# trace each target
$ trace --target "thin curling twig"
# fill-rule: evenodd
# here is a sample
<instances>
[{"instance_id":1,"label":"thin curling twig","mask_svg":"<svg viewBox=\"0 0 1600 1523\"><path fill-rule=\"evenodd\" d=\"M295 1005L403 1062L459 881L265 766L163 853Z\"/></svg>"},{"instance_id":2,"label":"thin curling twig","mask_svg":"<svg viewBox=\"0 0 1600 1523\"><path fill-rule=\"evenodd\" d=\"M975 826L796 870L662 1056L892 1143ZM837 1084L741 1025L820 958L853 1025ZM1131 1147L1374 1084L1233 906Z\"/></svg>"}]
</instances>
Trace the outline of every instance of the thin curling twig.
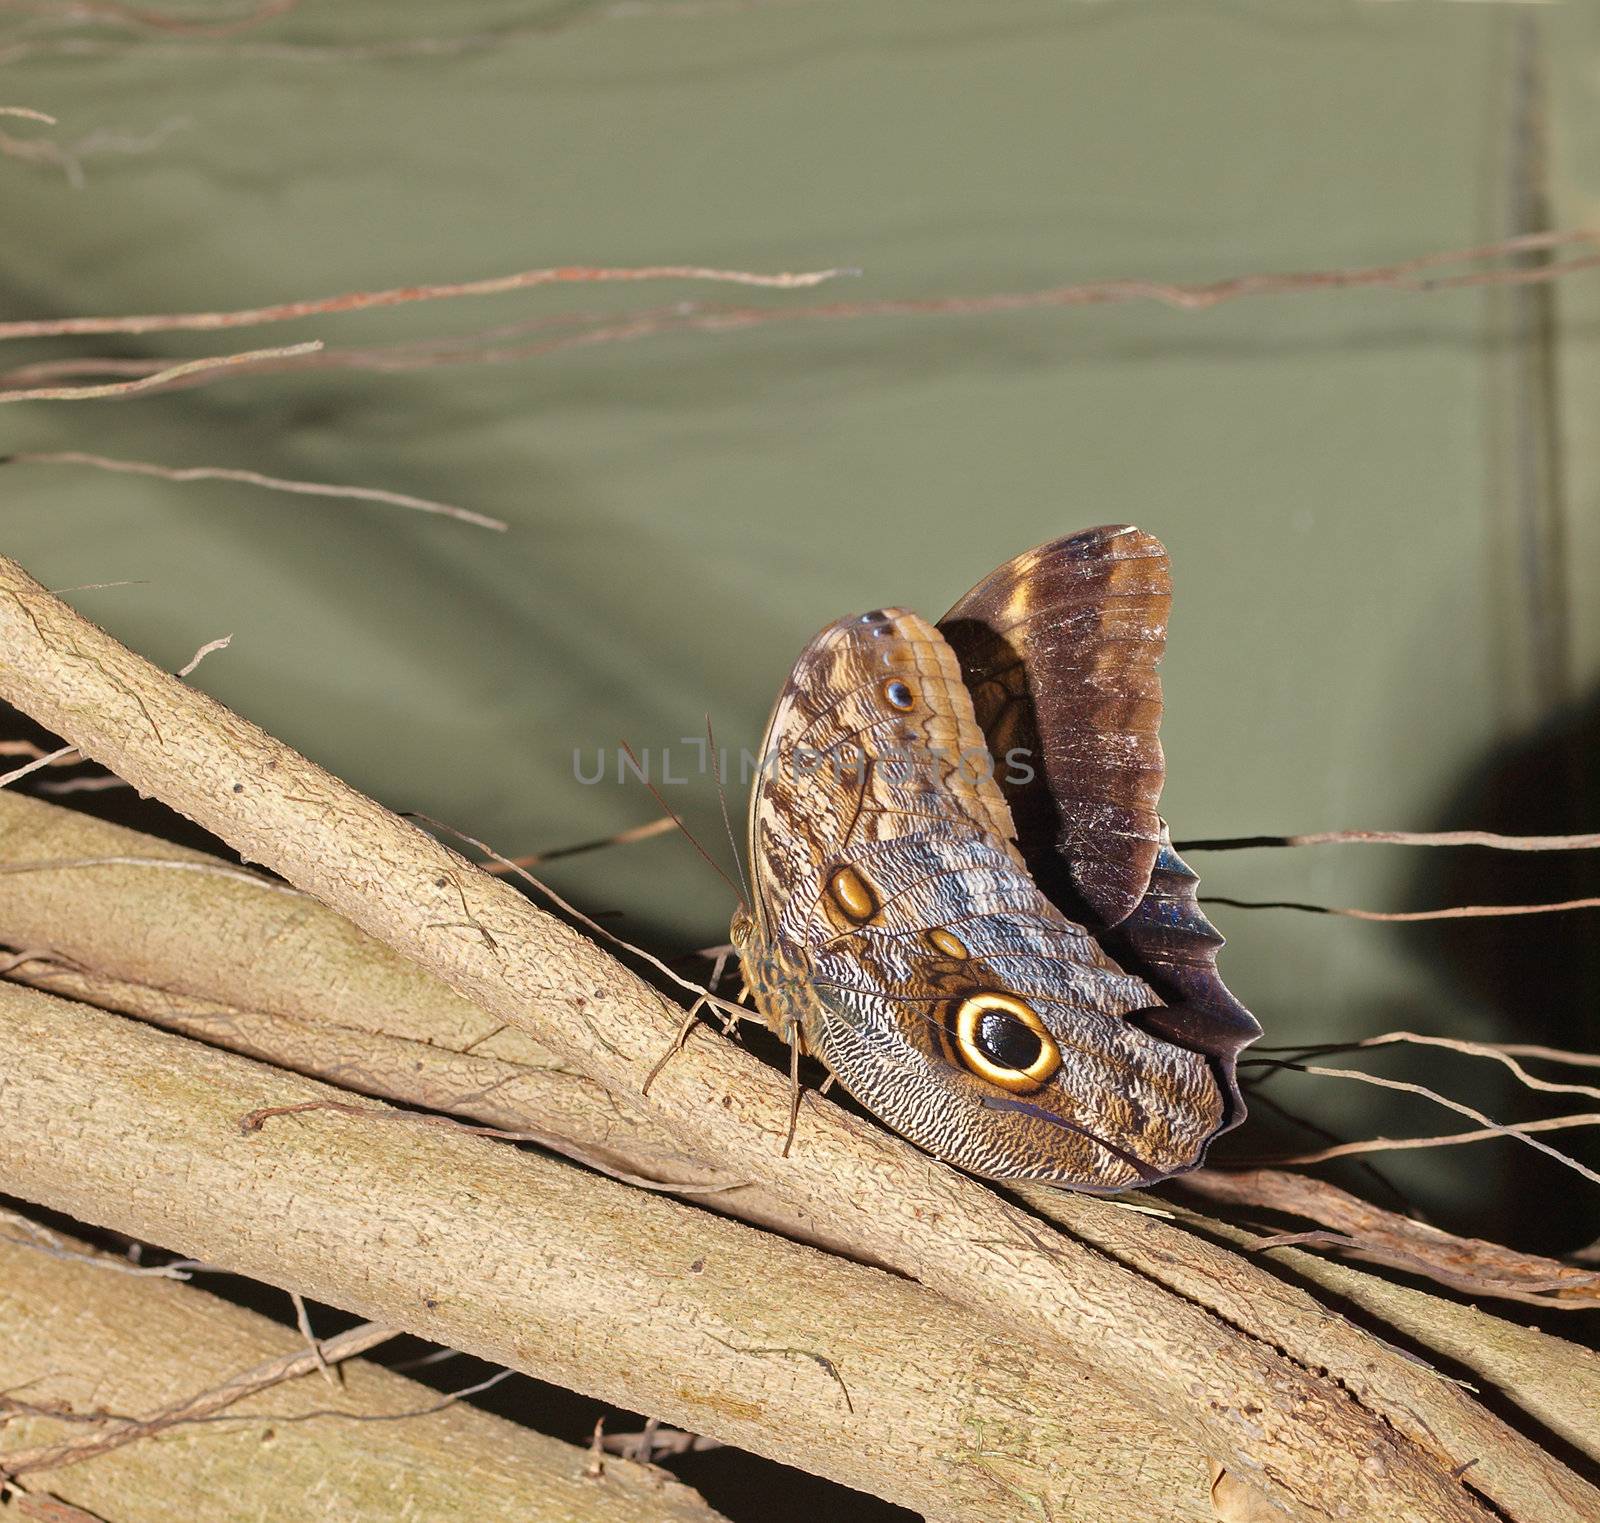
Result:
<instances>
[{"instance_id":1,"label":"thin curling twig","mask_svg":"<svg viewBox=\"0 0 1600 1523\"><path fill-rule=\"evenodd\" d=\"M1199 311L1245 297L1298 295L1362 288L1422 293L1465 288L1542 284L1600 268L1600 234L1582 229L1533 234L1471 249L1433 253L1397 263L1326 271L1243 275L1212 282L1163 282L1138 279L1117 279L1047 287L1029 291L885 299L806 306L706 308L690 305L621 314L529 343L503 343L492 334L355 349L331 349L319 355L263 362L260 370L343 368L387 372L443 365L515 363L568 350L688 332L724 333L791 322L830 322L899 317L960 317L1150 301L1178 310ZM150 362L106 356L39 362L13 370L2 379L8 384L67 374L139 374ZM1438 267L1518 256L1582 244L1598 250L1566 260L1519 264L1512 267L1431 274ZM62 321L165 323L167 318L53 320L48 334L26 335L0 324L0 336L52 336ZM853 272L841 270L772 278L797 283ZM197 374L169 383L183 387L206 384L211 378ZM187 321L232 314L188 314Z\"/></svg>"},{"instance_id":2,"label":"thin curling twig","mask_svg":"<svg viewBox=\"0 0 1600 1523\"><path fill-rule=\"evenodd\" d=\"M1311 847L1332 844L1387 844L1423 847L1446 847L1467 846L1530 852L1600 849L1600 832L1559 835L1513 835L1483 830L1467 829L1429 832L1368 830L1344 830L1276 836L1268 835L1184 840L1174 843L1179 852Z\"/></svg>"},{"instance_id":3,"label":"thin curling twig","mask_svg":"<svg viewBox=\"0 0 1600 1523\"><path fill-rule=\"evenodd\" d=\"M531 269L507 275L462 282L419 284L374 291L361 291L228 311L0 321L0 340L107 334L138 334L173 331L214 331L435 300L500 294L556 283L591 282L637 282L657 280L700 281L779 289L808 289L847 272L840 269L797 272L766 273L688 265L663 265L638 267L564 266Z\"/></svg>"},{"instance_id":4,"label":"thin curling twig","mask_svg":"<svg viewBox=\"0 0 1600 1523\"><path fill-rule=\"evenodd\" d=\"M167 384L206 372L230 370L268 360L288 359L316 352L323 347L321 341L310 341L301 344L191 360L159 370L148 376L131 380L90 385L31 388L0 391L0 403L55 400L81 400L120 397L157 389Z\"/></svg>"},{"instance_id":5,"label":"thin curling twig","mask_svg":"<svg viewBox=\"0 0 1600 1523\"><path fill-rule=\"evenodd\" d=\"M290 494L365 501L397 506L455 519L484 528L504 532L509 527L505 521L450 504L377 488L335 485L276 477L245 469L218 467L170 467L148 462L75 451L19 452L0 458L0 464L34 464L81 465L112 472L143 475L181 483L210 480L237 482Z\"/></svg>"}]
</instances>

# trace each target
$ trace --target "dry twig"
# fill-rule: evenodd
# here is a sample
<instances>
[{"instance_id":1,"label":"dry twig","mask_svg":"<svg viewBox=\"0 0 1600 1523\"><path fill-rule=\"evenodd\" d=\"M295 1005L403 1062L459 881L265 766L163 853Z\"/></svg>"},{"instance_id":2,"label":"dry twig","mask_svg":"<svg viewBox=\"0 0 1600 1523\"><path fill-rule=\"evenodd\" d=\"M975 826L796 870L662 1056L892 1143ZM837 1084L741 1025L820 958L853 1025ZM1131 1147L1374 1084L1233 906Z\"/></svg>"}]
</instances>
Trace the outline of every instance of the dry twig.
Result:
<instances>
[{"instance_id":1,"label":"dry twig","mask_svg":"<svg viewBox=\"0 0 1600 1523\"><path fill-rule=\"evenodd\" d=\"M894 299L800 307L702 308L691 304L619 315L527 344L500 345L492 336L332 351L263 362L256 368L265 373L307 368L352 368L377 371L409 370L440 365L514 363L567 350L685 332L731 332L780 323L902 317L981 316L1024 311L1150 301L1182 310L1202 310L1244 297L1305 294L1353 288L1384 289L1417 293L1473 287L1540 284L1600 267L1600 251L1561 261L1432 275L1426 271L1454 264L1507 258L1574 245L1595 246L1598 236L1587 229L1534 234L1476 248L1432 254L1394 264L1288 274L1250 274L1213 282L1173 283L1120 278L1029 291L962 296ZM150 362L110 356L43 362L0 375L0 384L18 386L29 380L68 374L144 374ZM182 387L206 383L212 378L200 373L161 384ZM168 318L64 320L91 322L168 322ZM232 314L188 314L186 321Z\"/></svg>"},{"instance_id":2,"label":"dry twig","mask_svg":"<svg viewBox=\"0 0 1600 1523\"><path fill-rule=\"evenodd\" d=\"M1524 1254L1481 1239L1464 1238L1376 1206L1322 1180L1277 1170L1228 1171L1208 1169L1183 1178L1180 1186L1215 1202L1253 1206L1308 1218L1331 1230L1324 1233L1292 1233L1259 1240L1252 1246L1256 1251L1303 1242L1322 1244L1357 1257L1421 1274L1470 1295L1502 1297L1562 1310L1600 1309L1600 1275L1536 1255Z\"/></svg>"},{"instance_id":3,"label":"dry twig","mask_svg":"<svg viewBox=\"0 0 1600 1523\"><path fill-rule=\"evenodd\" d=\"M108 471L149 476L181 483L206 480L237 482L292 494L382 503L451 518L493 530L504 531L509 527L504 521L460 507L406 494L375 488L318 483L275 477L250 470L218 467L169 467L143 461L115 458L75 451L53 452L18 452L0 459L0 464L37 464L82 465Z\"/></svg>"},{"instance_id":4,"label":"dry twig","mask_svg":"<svg viewBox=\"0 0 1600 1523\"><path fill-rule=\"evenodd\" d=\"M765 273L687 265L663 265L639 267L563 266L527 270L508 275L461 282L420 284L373 291L359 291L238 310L103 317L0 321L0 340L106 334L138 334L177 331L213 331L429 301L500 294L556 283L633 282L660 280L702 281L779 289L807 289L847 272L837 269L792 273ZM298 345L294 349L242 358L290 358L309 351Z\"/></svg>"},{"instance_id":5,"label":"dry twig","mask_svg":"<svg viewBox=\"0 0 1600 1523\"><path fill-rule=\"evenodd\" d=\"M155 390L185 378L205 374L211 379L266 360L279 360L312 353L323 348L320 340L300 344L197 359L165 367L143 378L95 385L47 387L0 390L0 403L52 400L80 400L122 397Z\"/></svg>"},{"instance_id":6,"label":"dry twig","mask_svg":"<svg viewBox=\"0 0 1600 1523\"><path fill-rule=\"evenodd\" d=\"M47 935L81 962L159 986L144 988L106 976L26 966L30 981L346 1087L514 1129L538 1127L611 1150L618 1163L637 1172L716 1178L703 1164L688 1167L670 1135L649 1117L634 1115L501 1019L476 1009L321 906L256 893L224 878L183 876L128 873L32 875L26 894L0 884L0 922L29 939ZM1254 1265L1194 1234L1093 1199L1039 1190L1031 1201L1079 1238L1308 1366L1327 1370L1372 1408L1408 1412L1451 1453L1493 1450L1484 1484L1503 1493L1520 1464L1516 1449L1481 1431L1472 1403L1449 1382L1418 1383L1416 1366ZM1579 1351L1474 1311L1471 1326L1453 1327L1454 1306L1329 1261L1286 1250L1277 1254L1303 1284L1326 1284L1341 1302L1361 1307L1417 1347L1433 1346L1582 1448L1594 1439L1579 1414L1588 1376L1571 1367ZM15 860L97 854L194 858L195 853L15 794L0 797L0 850ZM1092 1498L1103 1474L1128 1485L1098 1427L1114 1421L1120 1444L1142 1421L1107 1415L1108 1389L1097 1384L1093 1413L1048 1407L1037 1362L1026 1375L1027 1389L1089 1447L1074 1455L1029 1425L1030 1439L1052 1445L1051 1472L1073 1482L1055 1505L1060 1518L1096 1515ZM846 1220L800 1213L757 1186L705 1197L709 1205L861 1260L870 1250ZM961 1384L946 1356L917 1343L914 1357L941 1377L937 1396L912 1398L900 1434L923 1454L955 1452L928 1433L927 1423ZM965 1314L939 1303L895 1316L951 1335L962 1349L997 1347ZM968 1421L989 1435L984 1447L1014 1480L1030 1473L1001 1454L1003 1428L968 1404ZM855 1346L889 1349L899 1336L860 1326ZM789 1408L783 1421L803 1453L816 1448L799 1430L805 1408ZM783 1274L777 1263L750 1271L751 1281L776 1287ZM852 1430L852 1442L874 1448L869 1417ZM1198 1232L1227 1236L1226 1225L1201 1220ZM1029 1484L1049 1499L1056 1495L1046 1478ZM860 1316L860 1290L840 1288ZM625 1404L660 1408L638 1392ZM849 1378L859 1396L862 1376L857 1362ZM770 1327L748 1343L775 1341ZM286 954L262 959L263 945Z\"/></svg>"},{"instance_id":7,"label":"dry twig","mask_svg":"<svg viewBox=\"0 0 1600 1523\"><path fill-rule=\"evenodd\" d=\"M1354 908L1329 906L1299 901L1258 901L1218 895L1202 896L1202 902L1244 909L1283 909L1357 919L1371 922L1408 923L1469 918L1490 918L1566 912L1600 907L1600 896L1583 897L1559 902L1534 904L1449 906L1437 909L1407 912L1388 912Z\"/></svg>"},{"instance_id":8,"label":"dry twig","mask_svg":"<svg viewBox=\"0 0 1600 1523\"><path fill-rule=\"evenodd\" d=\"M1224 851L1263 848L1296 848L1335 844L1390 844L1425 847L1473 846L1516 851L1551 851L1600 849L1600 833L1556 835L1512 835L1480 830L1460 830L1431 832L1350 830L1278 836L1265 835L1224 838L1200 838L1174 843L1178 851Z\"/></svg>"}]
</instances>

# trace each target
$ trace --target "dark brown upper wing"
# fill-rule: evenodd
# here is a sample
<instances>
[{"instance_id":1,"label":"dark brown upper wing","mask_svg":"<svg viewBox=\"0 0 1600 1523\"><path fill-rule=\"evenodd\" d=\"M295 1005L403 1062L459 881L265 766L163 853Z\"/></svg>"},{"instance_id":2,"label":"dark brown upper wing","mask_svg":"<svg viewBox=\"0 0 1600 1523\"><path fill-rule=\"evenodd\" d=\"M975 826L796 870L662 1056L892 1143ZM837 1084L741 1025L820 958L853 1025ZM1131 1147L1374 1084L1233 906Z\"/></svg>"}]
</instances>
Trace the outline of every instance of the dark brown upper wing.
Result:
<instances>
[{"instance_id":1,"label":"dark brown upper wing","mask_svg":"<svg viewBox=\"0 0 1600 1523\"><path fill-rule=\"evenodd\" d=\"M940 622L940 631L955 650L1016 823L1019 845L1041 885L1072 916L1101 928L1126 919L1145 895L1160 847L1161 824L1157 809L1165 768L1158 732L1162 703L1156 665L1163 651L1170 600L1169 560L1158 539L1126 525L1095 528L1056 540L1012 559L963 597Z\"/></svg>"}]
</instances>

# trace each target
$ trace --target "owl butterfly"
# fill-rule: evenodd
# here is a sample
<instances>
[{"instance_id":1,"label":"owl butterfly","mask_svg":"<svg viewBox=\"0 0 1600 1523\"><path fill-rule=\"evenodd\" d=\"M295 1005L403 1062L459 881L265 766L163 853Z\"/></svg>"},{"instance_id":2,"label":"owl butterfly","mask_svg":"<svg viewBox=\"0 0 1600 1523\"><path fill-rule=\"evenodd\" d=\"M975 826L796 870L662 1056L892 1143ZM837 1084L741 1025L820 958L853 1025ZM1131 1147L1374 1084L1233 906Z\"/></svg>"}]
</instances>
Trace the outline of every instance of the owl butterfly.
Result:
<instances>
[{"instance_id":1,"label":"owl butterfly","mask_svg":"<svg viewBox=\"0 0 1600 1523\"><path fill-rule=\"evenodd\" d=\"M1175 852L1156 807L1163 775L1158 676L1170 598L1167 554L1153 536L1117 525L1061 538L1009 561L960 600L937 627L904 609L877 610L830 624L802 652L772 711L750 809L753 903L734 918L733 937L754 1002L773 1030L821 1060L854 1097L906 1138L971 1173L1114 1193L1197 1167L1212 1139L1244 1118L1235 1059L1261 1029L1216 975L1217 934L1195 902L1195 878Z\"/></svg>"}]
</instances>

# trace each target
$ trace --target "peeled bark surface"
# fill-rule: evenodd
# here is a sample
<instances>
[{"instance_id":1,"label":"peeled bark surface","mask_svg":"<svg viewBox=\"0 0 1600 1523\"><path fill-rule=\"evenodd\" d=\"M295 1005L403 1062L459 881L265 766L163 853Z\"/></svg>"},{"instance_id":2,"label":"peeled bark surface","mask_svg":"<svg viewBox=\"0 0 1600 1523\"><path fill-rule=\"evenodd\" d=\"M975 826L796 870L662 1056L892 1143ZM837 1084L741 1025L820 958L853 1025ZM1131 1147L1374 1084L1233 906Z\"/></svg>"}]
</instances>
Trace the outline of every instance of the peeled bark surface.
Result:
<instances>
[{"instance_id":1,"label":"peeled bark surface","mask_svg":"<svg viewBox=\"0 0 1600 1523\"><path fill-rule=\"evenodd\" d=\"M357 1357L340 1362L334 1386L313 1370L187 1422L181 1421L82 1459L59 1453L69 1446L117 1436L116 1421L86 1422L95 1415L143 1417L212 1389L249 1368L306 1352L295 1332L176 1280L130 1276L104 1267L113 1260L69 1261L39 1250L17 1228L0 1226L0 1388L27 1411L9 1410L0 1397L0 1475L16 1474L23 1486L119 1523L168 1523L177 1516L273 1523L380 1523L410 1517L463 1523L513 1516L521 1523L716 1523L722 1518L691 1490L652 1468L608 1456L597 1476L585 1451L460 1403L438 1409L439 1393ZM87 1255L84 1245L67 1240L63 1247Z\"/></svg>"},{"instance_id":2,"label":"peeled bark surface","mask_svg":"<svg viewBox=\"0 0 1600 1523\"><path fill-rule=\"evenodd\" d=\"M1051 1231L1001 1197L831 1105L808 1097L793 1155L781 1157L788 1101L783 1080L725 1041L697 1040L663 1070L646 1101L641 1082L672 1037L678 1015L671 1003L567 926L210 700L181 686L83 621L14 566L0 564L0 692L146 792L154 793L437 974L489 1014L527 1030L560 1058L646 1112L692 1156L712 1159L797 1210L825 1216L867 1255L933 1285L989 1322L995 1337L1069 1349L1107 1386L1299 1518L1488 1519L1478 1488L1509 1518L1584 1519L1600 1513L1597 1493L1548 1455L1519 1450L1510 1429L1476 1408L1471 1454L1419 1426L1412 1411L1367 1403L1329 1374L1070 1236ZM1485 1450L1510 1457L1498 1477L1481 1473Z\"/></svg>"}]
</instances>

